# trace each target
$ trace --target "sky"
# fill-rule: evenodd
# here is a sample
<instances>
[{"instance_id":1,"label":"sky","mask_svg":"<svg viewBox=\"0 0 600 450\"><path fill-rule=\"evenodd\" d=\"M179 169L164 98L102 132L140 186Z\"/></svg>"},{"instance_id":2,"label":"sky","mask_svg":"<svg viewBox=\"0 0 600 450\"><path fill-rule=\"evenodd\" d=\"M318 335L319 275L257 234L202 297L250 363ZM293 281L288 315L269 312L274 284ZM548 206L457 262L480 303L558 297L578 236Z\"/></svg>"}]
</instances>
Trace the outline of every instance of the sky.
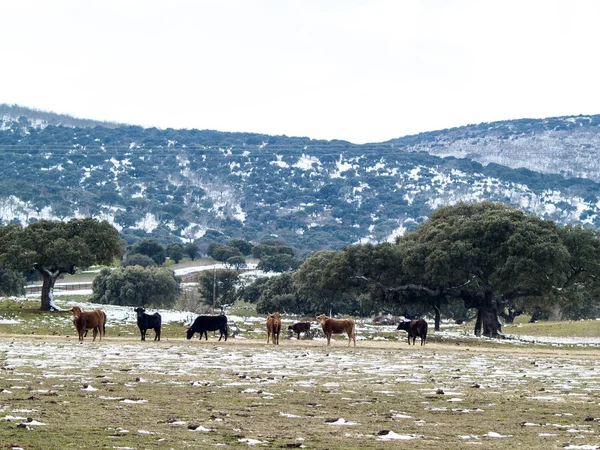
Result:
<instances>
[{"instance_id":1,"label":"sky","mask_svg":"<svg viewBox=\"0 0 600 450\"><path fill-rule=\"evenodd\" d=\"M162 128L191 128L347 140L355 143L378 142L416 133L490 121L600 113L600 69L598 23L600 16L600 2L593 0L422 0L85 0L21 0L0 2L0 28L3 38L0 78L0 103L14 104L83 118Z\"/></svg>"}]
</instances>

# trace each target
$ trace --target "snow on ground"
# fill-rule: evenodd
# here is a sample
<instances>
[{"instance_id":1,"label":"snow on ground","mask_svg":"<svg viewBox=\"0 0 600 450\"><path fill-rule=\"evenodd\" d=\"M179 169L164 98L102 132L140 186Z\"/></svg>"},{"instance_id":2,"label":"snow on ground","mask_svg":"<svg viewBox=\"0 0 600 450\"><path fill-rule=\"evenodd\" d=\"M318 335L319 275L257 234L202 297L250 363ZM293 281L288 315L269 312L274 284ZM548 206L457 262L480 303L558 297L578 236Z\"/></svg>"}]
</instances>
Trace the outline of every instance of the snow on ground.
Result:
<instances>
[{"instance_id":1,"label":"snow on ground","mask_svg":"<svg viewBox=\"0 0 600 450\"><path fill-rule=\"evenodd\" d=\"M225 264L220 263L218 264L207 265L201 266L194 266L177 269L173 270L176 276L181 276L197 272L228 269L232 267ZM257 267L257 263L248 263L245 268L251 271L255 271ZM261 272L260 270L256 272ZM248 272L244 272L243 274Z\"/></svg>"},{"instance_id":2,"label":"snow on ground","mask_svg":"<svg viewBox=\"0 0 600 450\"><path fill-rule=\"evenodd\" d=\"M191 391L209 386L212 391L238 385L242 395L256 395L266 400L278 399L279 408L284 405L285 388L323 393L323 387L328 387L328 394L339 400L364 401L355 388L358 379L366 391L383 395L395 395L400 391L422 398L423 402L409 414L402 413L399 417L379 415L378 422L389 427L370 438L380 441L400 441L430 438L432 424L422 428L422 434L403 433L402 424L420 423L420 411L435 411L442 421L445 415L476 413L485 421L487 411L498 407L494 402L464 399L470 408L447 406L454 396L472 390L474 381L481 383L480 392L488 392L492 396L507 392L530 401L555 403L556 422L532 423L528 411L523 410L523 428L507 433L499 422L489 423L489 428L474 435L472 429L456 424L456 438L465 444L484 443L489 439L506 441L505 447L518 447L522 436L533 426L540 430L539 436L560 436L561 442L570 440L571 436L596 442L592 425L575 421L570 413L563 413L581 403L596 402L600 386L597 363L575 355L515 354L467 352L423 352L418 346L406 351L385 352L360 347L348 349L344 346L303 348L265 346L254 350L250 347L237 348L227 343L212 345L191 345L185 342L127 344L107 341L98 344L69 342L41 342L17 340L0 340L0 352L7 375L4 383L8 390L31 389L31 393L42 392L38 387L46 382L56 391L63 389L75 378L87 397L118 402L129 408L150 401L135 395L135 385L131 385L131 397L107 397L107 388L98 381L98 374L109 374L125 366L131 379L149 374L168 377L170 383L179 384L193 376L197 381L188 385ZM344 416L323 414L319 417L302 417L303 421L318 420L335 428L364 433L361 428L368 417L359 420L346 410ZM56 427L49 418L43 422L26 419L15 408L0 409L1 420ZM44 373L35 385L21 377L33 368ZM298 421L295 414L278 411L278 420ZM536 395L541 384L553 399ZM585 440L579 445L564 448L594 448ZM156 433L151 429L139 429L139 434ZM210 381L204 381L203 375L211 372ZM297 364L282 364L282 361L297 361ZM327 358L328 364L316 363ZM531 383L522 380L536 380Z\"/></svg>"}]
</instances>

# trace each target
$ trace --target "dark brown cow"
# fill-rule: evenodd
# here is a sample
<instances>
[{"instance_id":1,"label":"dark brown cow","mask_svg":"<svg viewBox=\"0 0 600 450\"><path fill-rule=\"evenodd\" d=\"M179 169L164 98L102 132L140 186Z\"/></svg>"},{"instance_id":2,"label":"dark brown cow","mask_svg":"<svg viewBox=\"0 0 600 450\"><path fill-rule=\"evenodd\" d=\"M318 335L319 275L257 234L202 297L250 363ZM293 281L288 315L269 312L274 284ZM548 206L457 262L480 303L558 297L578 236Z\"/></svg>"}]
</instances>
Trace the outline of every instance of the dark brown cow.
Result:
<instances>
[{"instance_id":1,"label":"dark brown cow","mask_svg":"<svg viewBox=\"0 0 600 450\"><path fill-rule=\"evenodd\" d=\"M270 339L272 335L273 344L278 345L279 343L279 337L281 329L281 322L280 315L277 311L276 313L269 314L266 322L267 332L267 342L268 344Z\"/></svg>"},{"instance_id":2,"label":"dark brown cow","mask_svg":"<svg viewBox=\"0 0 600 450\"><path fill-rule=\"evenodd\" d=\"M311 324L308 322L299 322L292 325L288 326L288 330L292 330L293 332L297 334L297 338L299 341L300 337L300 333L303 332L308 333L310 329Z\"/></svg>"},{"instance_id":3,"label":"dark brown cow","mask_svg":"<svg viewBox=\"0 0 600 450\"><path fill-rule=\"evenodd\" d=\"M327 344L329 347L332 334L336 334L347 333L349 339L348 346L350 346L350 342L353 341L356 347L355 328L355 322L351 319L335 319L327 317L324 313L316 317L316 319L321 325L323 331L327 338Z\"/></svg>"},{"instance_id":4,"label":"dark brown cow","mask_svg":"<svg viewBox=\"0 0 600 450\"><path fill-rule=\"evenodd\" d=\"M427 331L428 325L426 321L422 319L417 320L406 320L398 324L397 330L403 330L407 332L408 338L408 343L410 346L410 341L412 337L414 346L417 337L421 337L421 345L424 345L427 335Z\"/></svg>"},{"instance_id":5,"label":"dark brown cow","mask_svg":"<svg viewBox=\"0 0 600 450\"><path fill-rule=\"evenodd\" d=\"M78 306L74 306L69 311L73 313L73 322L78 333L79 337L79 341L83 341L84 333L88 330L93 330L93 340L95 341L98 334L101 341L103 335L105 335L106 315L102 310L98 309L93 311L85 312Z\"/></svg>"}]
</instances>

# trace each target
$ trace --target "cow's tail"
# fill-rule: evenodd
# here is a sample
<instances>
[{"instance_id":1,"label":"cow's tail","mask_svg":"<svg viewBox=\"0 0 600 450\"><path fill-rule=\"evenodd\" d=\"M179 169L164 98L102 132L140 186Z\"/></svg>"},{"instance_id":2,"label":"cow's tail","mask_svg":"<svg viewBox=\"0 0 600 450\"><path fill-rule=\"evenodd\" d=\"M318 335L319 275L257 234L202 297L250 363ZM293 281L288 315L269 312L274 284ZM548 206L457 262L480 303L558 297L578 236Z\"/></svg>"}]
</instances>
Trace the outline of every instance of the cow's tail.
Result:
<instances>
[{"instance_id":1,"label":"cow's tail","mask_svg":"<svg viewBox=\"0 0 600 450\"><path fill-rule=\"evenodd\" d=\"M102 335L105 336L106 332L106 328L107 316L105 312L103 312L104 319L103 322L103 326Z\"/></svg>"}]
</instances>

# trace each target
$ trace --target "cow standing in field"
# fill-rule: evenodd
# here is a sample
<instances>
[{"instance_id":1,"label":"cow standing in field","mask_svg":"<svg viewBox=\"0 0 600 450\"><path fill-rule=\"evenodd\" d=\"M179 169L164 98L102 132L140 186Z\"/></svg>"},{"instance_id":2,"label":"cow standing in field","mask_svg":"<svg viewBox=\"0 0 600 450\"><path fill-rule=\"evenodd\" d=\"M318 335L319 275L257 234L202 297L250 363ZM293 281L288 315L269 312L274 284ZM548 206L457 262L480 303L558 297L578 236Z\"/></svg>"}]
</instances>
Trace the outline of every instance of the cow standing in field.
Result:
<instances>
[{"instance_id":1,"label":"cow standing in field","mask_svg":"<svg viewBox=\"0 0 600 450\"><path fill-rule=\"evenodd\" d=\"M200 341L202 338L202 334L208 341L207 332L220 330L219 342L224 335L226 341L227 341L228 333L227 317L224 315L213 316L207 315L201 315L196 318L191 327L187 329L187 340L191 339L196 332L200 334Z\"/></svg>"},{"instance_id":2,"label":"cow standing in field","mask_svg":"<svg viewBox=\"0 0 600 450\"><path fill-rule=\"evenodd\" d=\"M308 333L310 329L311 324L308 322L299 322L295 324L288 326L288 330L292 330L293 332L297 334L297 338L299 341L300 337L300 333L303 332Z\"/></svg>"},{"instance_id":3,"label":"cow standing in field","mask_svg":"<svg viewBox=\"0 0 600 450\"><path fill-rule=\"evenodd\" d=\"M426 340L427 335L427 331L428 325L426 321L422 319L417 320L407 320L403 321L398 324L397 330L403 330L407 332L408 338L408 343L410 346L410 341L412 337L414 346L417 337L421 337L421 345L424 345Z\"/></svg>"},{"instance_id":4,"label":"cow standing in field","mask_svg":"<svg viewBox=\"0 0 600 450\"><path fill-rule=\"evenodd\" d=\"M279 343L279 337L281 329L281 320L279 312L274 312L276 313L269 314L266 322L267 334L267 345L272 335L273 344L278 345Z\"/></svg>"},{"instance_id":5,"label":"cow standing in field","mask_svg":"<svg viewBox=\"0 0 600 450\"><path fill-rule=\"evenodd\" d=\"M78 306L73 306L69 311L73 313L73 323L78 333L79 341L83 341L84 335L89 329L93 330L93 341L95 341L98 334L100 341L105 333L106 315L102 310L98 309L93 311L85 312Z\"/></svg>"},{"instance_id":6,"label":"cow standing in field","mask_svg":"<svg viewBox=\"0 0 600 450\"><path fill-rule=\"evenodd\" d=\"M353 341L356 347L355 328L355 322L351 319L335 319L327 317L324 313L316 317L316 319L321 325L323 331L327 338L327 345L329 346L332 335L335 334L347 333L349 339L348 346L350 346L350 342Z\"/></svg>"},{"instance_id":7,"label":"cow standing in field","mask_svg":"<svg viewBox=\"0 0 600 450\"><path fill-rule=\"evenodd\" d=\"M141 334L141 340L144 341L146 336L147 329L153 329L155 333L155 341L160 340L161 332L161 315L157 312L152 315L145 313L145 308L138 307L133 310L137 313L137 324Z\"/></svg>"}]
</instances>

